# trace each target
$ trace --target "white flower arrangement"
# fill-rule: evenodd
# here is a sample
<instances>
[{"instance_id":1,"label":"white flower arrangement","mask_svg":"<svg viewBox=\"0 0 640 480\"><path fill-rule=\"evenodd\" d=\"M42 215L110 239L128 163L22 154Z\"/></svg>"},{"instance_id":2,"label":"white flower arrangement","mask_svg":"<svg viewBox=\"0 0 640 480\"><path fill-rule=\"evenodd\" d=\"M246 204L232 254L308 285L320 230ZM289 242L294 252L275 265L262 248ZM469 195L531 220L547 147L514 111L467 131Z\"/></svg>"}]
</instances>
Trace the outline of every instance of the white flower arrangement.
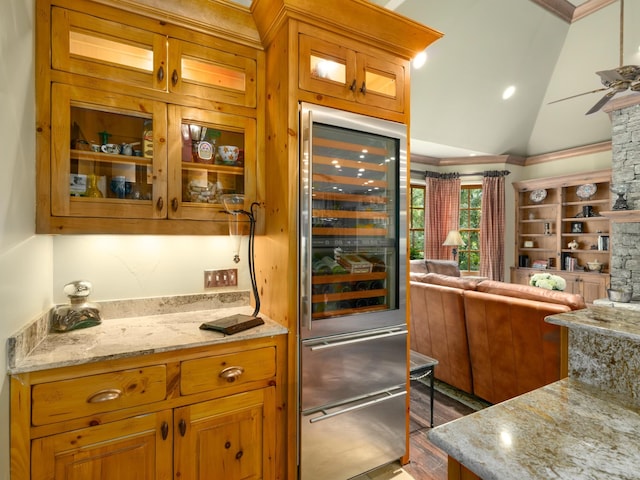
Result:
<instances>
[{"instance_id":1,"label":"white flower arrangement","mask_svg":"<svg viewBox=\"0 0 640 480\"><path fill-rule=\"evenodd\" d=\"M539 273L532 276L530 280L530 285L551 290L556 290L563 291L566 287L566 282L563 278L559 276L546 273Z\"/></svg>"}]
</instances>

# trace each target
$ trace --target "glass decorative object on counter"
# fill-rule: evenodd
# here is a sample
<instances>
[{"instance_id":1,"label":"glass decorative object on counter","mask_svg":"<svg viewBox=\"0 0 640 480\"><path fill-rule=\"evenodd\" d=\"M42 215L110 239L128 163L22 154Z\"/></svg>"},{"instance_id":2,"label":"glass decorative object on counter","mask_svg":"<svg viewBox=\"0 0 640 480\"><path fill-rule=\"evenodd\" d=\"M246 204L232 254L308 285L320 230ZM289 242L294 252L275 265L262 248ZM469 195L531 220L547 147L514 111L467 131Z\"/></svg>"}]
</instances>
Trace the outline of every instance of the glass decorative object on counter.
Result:
<instances>
[{"instance_id":1,"label":"glass decorative object on counter","mask_svg":"<svg viewBox=\"0 0 640 480\"><path fill-rule=\"evenodd\" d=\"M94 326L101 323L100 308L97 304L87 301L92 289L91 283L87 281L74 281L64 286L63 290L70 300L70 304L56 306L53 313L52 324L52 330L59 332L64 332Z\"/></svg>"},{"instance_id":2,"label":"glass decorative object on counter","mask_svg":"<svg viewBox=\"0 0 640 480\"><path fill-rule=\"evenodd\" d=\"M616 185L612 185L610 188L611 191L617 195L617 199L615 201L613 206L613 210L627 210L629 209L627 201L625 197L628 190L627 185L623 184Z\"/></svg>"}]
</instances>

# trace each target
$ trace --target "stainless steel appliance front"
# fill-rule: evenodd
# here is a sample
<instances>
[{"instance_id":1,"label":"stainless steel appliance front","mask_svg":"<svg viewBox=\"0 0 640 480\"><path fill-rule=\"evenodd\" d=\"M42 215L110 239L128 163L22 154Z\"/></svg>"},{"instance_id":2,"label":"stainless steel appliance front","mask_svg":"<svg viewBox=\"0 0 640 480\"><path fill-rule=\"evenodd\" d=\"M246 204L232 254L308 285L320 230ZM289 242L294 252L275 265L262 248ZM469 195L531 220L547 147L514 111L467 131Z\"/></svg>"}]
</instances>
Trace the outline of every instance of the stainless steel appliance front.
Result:
<instances>
[{"instance_id":1,"label":"stainless steel appliance front","mask_svg":"<svg viewBox=\"0 0 640 480\"><path fill-rule=\"evenodd\" d=\"M299 445L300 479L305 480L346 479L400 458L405 453L407 345L405 276L406 272L406 129L404 125L308 104L300 104L300 226L299 249L300 266L299 347L300 372Z\"/></svg>"}]
</instances>

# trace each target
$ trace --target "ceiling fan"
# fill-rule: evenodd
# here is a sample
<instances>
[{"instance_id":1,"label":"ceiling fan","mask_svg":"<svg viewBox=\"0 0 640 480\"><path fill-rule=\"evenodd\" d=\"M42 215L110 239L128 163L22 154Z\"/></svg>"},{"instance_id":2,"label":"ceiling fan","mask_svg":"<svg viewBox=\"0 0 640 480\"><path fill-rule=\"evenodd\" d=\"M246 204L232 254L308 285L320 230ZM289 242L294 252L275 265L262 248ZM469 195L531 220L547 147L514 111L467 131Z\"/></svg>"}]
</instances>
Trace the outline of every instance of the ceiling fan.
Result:
<instances>
[{"instance_id":1,"label":"ceiling fan","mask_svg":"<svg viewBox=\"0 0 640 480\"><path fill-rule=\"evenodd\" d=\"M614 69L599 71L595 73L599 76L604 87L575 95L551 102L550 104L556 103L581 96L606 90L608 91L586 114L588 115L597 112L617 94L627 90L636 91L640 91L640 66L636 65L623 65L624 11L624 0L620 0L620 66Z\"/></svg>"}]
</instances>

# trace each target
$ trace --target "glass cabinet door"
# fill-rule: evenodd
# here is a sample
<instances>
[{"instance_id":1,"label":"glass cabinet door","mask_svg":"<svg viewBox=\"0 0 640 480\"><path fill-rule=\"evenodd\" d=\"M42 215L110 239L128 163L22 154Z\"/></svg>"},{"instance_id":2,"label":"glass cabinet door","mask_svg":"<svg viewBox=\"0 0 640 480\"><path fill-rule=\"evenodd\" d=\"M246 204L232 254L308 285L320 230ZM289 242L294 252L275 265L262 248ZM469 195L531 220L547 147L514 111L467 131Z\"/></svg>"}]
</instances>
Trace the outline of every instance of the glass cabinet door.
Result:
<instances>
[{"instance_id":1,"label":"glass cabinet door","mask_svg":"<svg viewBox=\"0 0 640 480\"><path fill-rule=\"evenodd\" d=\"M52 65L54 69L95 77L102 79L128 83L133 85L163 90L167 90L167 41L165 36L128 25L94 17L70 10L54 7L52 11Z\"/></svg>"},{"instance_id":2,"label":"glass cabinet door","mask_svg":"<svg viewBox=\"0 0 640 480\"><path fill-rule=\"evenodd\" d=\"M226 46L227 52L175 39L169 39L169 56L170 74L169 87L170 91L198 97L218 102L254 107L256 106L256 59L234 52L240 47L230 45Z\"/></svg>"},{"instance_id":3,"label":"glass cabinet door","mask_svg":"<svg viewBox=\"0 0 640 480\"><path fill-rule=\"evenodd\" d=\"M55 84L52 90L52 116L51 173L52 215L67 216L129 218L166 218L166 142L164 136L166 129L166 107L163 103L114 94L105 95L91 89Z\"/></svg>"},{"instance_id":4,"label":"glass cabinet door","mask_svg":"<svg viewBox=\"0 0 640 480\"><path fill-rule=\"evenodd\" d=\"M310 203L311 239L311 315L314 320L357 313L398 309L397 289L399 258L399 144L397 139L315 122L310 142L311 154L309 163L311 192Z\"/></svg>"},{"instance_id":5,"label":"glass cabinet door","mask_svg":"<svg viewBox=\"0 0 640 480\"><path fill-rule=\"evenodd\" d=\"M256 128L255 119L192 108L175 106L169 106L169 197L170 201L169 218L204 220L219 220L222 208L221 195L231 193L244 193L249 200L256 197Z\"/></svg>"}]
</instances>

